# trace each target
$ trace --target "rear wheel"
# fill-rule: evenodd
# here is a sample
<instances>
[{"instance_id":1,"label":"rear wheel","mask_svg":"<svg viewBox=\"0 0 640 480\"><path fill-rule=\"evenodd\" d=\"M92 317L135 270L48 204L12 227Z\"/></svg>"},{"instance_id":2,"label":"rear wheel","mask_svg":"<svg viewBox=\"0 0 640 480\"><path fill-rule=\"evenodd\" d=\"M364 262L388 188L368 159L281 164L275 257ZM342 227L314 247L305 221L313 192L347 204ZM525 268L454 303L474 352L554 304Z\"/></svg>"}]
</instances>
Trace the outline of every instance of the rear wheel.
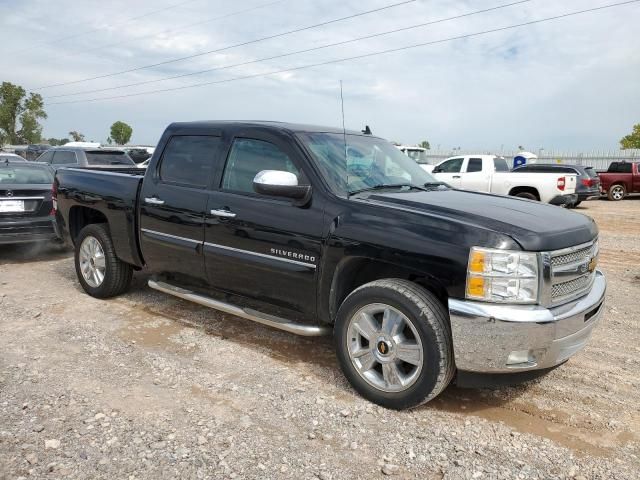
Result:
<instances>
[{"instance_id":1,"label":"rear wheel","mask_svg":"<svg viewBox=\"0 0 640 480\"><path fill-rule=\"evenodd\" d=\"M109 298L125 292L129 287L132 279L133 269L130 265L117 258L107 224L90 224L81 230L75 244L75 267L78 278L83 288L89 295L99 298Z\"/></svg>"},{"instance_id":2,"label":"rear wheel","mask_svg":"<svg viewBox=\"0 0 640 480\"><path fill-rule=\"evenodd\" d=\"M574 208L581 204L583 202L579 200L580 201L576 201L572 206Z\"/></svg>"},{"instance_id":3,"label":"rear wheel","mask_svg":"<svg viewBox=\"0 0 640 480\"><path fill-rule=\"evenodd\" d=\"M623 199L626 195L626 189L624 185L623 185L617 184L619 185L615 185L611 186L608 192L608 199L612 201L619 201Z\"/></svg>"},{"instance_id":4,"label":"rear wheel","mask_svg":"<svg viewBox=\"0 0 640 480\"><path fill-rule=\"evenodd\" d=\"M514 195L517 197L532 200L538 200L538 199L533 193L527 192L521 192Z\"/></svg>"},{"instance_id":5,"label":"rear wheel","mask_svg":"<svg viewBox=\"0 0 640 480\"><path fill-rule=\"evenodd\" d=\"M358 288L347 297L339 309L334 330L338 358L343 372L355 389L366 399L388 408L399 409L415 407L436 397L450 382L455 371L451 336L446 310L440 301L428 291L409 281L397 279L386 279L372 282Z\"/></svg>"}]
</instances>

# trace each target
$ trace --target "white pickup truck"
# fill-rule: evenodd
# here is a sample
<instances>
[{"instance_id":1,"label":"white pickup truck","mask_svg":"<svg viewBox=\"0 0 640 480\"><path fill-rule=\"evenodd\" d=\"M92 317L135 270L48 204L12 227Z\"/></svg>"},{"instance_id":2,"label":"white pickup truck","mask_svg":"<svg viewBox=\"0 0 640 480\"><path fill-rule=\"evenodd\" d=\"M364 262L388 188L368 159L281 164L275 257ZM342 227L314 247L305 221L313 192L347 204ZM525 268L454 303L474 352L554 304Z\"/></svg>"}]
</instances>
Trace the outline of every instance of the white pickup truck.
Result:
<instances>
[{"instance_id":1,"label":"white pickup truck","mask_svg":"<svg viewBox=\"0 0 640 480\"><path fill-rule=\"evenodd\" d=\"M559 205L570 205L578 199L575 193L577 181L577 175L570 174L544 173L511 173L506 159L492 155L462 155L443 160L434 167L432 173L437 179L445 182L454 188L508 195Z\"/></svg>"}]
</instances>

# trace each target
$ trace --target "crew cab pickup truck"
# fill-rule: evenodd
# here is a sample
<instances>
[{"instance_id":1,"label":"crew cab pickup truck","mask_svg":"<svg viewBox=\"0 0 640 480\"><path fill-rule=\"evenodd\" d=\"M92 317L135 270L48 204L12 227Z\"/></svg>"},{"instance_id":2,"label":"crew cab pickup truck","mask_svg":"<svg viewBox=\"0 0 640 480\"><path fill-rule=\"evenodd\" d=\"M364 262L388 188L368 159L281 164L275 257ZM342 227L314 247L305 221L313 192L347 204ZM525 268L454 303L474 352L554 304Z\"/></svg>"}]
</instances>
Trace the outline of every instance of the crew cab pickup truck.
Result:
<instances>
[{"instance_id":1,"label":"crew cab pickup truck","mask_svg":"<svg viewBox=\"0 0 640 480\"><path fill-rule=\"evenodd\" d=\"M269 122L199 122L171 124L165 131L143 177L142 170L58 169L54 184L58 220L65 235L75 246L75 266L80 285L90 296L106 298L127 292L134 270L146 269L150 275L149 286L161 292L293 333L310 336L333 333L340 367L355 389L370 400L390 408L409 408L433 399L457 376L458 382L470 372L505 374L549 369L566 361L586 344L603 311L606 282L597 266L599 233L592 218L524 199L453 189L429 175L416 162L379 137L336 129Z\"/></svg>"},{"instance_id":2,"label":"crew cab pickup truck","mask_svg":"<svg viewBox=\"0 0 640 480\"><path fill-rule=\"evenodd\" d=\"M634 193L640 193L640 162L633 163L629 162L612 162L606 173L599 173L600 181L601 193L607 195L609 200L616 201L622 200L627 194Z\"/></svg>"},{"instance_id":3,"label":"crew cab pickup truck","mask_svg":"<svg viewBox=\"0 0 640 480\"><path fill-rule=\"evenodd\" d=\"M576 194L577 174L539 173L511 173L506 159L492 155L470 155L449 158L439 163L433 168L432 173L435 177L456 188L514 196L564 206L572 205L578 202L578 198Z\"/></svg>"}]
</instances>

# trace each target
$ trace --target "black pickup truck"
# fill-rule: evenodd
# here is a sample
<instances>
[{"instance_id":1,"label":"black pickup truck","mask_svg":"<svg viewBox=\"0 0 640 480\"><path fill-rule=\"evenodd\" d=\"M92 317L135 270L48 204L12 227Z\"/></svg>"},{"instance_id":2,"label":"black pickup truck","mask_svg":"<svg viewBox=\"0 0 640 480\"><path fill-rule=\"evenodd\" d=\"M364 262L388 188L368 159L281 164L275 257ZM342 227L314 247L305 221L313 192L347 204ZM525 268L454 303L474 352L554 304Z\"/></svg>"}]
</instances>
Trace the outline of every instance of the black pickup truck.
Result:
<instances>
[{"instance_id":1,"label":"black pickup truck","mask_svg":"<svg viewBox=\"0 0 640 480\"><path fill-rule=\"evenodd\" d=\"M523 199L455 190L433 178L389 142L371 135L326 128L271 122L201 122L172 124L165 131L147 169L100 170L68 168L58 170L54 184L60 228L75 246L75 262L79 281L87 293L100 299L120 294L128 289L134 269L151 272L150 288L290 332L309 336L333 333L341 369L357 391L370 400L391 408L408 408L435 398L457 374L459 380L470 372L499 374L545 370L564 362L586 344L602 312L606 286L604 275L597 269L598 233L595 223L586 216Z\"/></svg>"}]
</instances>

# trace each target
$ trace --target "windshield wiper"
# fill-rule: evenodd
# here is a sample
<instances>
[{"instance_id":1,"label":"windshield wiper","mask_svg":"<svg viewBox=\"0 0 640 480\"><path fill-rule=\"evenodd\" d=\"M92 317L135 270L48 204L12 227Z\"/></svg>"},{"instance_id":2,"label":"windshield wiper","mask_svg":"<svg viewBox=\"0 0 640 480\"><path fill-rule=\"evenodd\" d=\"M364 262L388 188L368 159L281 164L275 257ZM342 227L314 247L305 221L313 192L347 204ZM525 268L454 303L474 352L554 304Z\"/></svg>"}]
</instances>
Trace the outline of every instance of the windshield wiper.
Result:
<instances>
[{"instance_id":1,"label":"windshield wiper","mask_svg":"<svg viewBox=\"0 0 640 480\"><path fill-rule=\"evenodd\" d=\"M426 189L422 187L410 184L381 184L372 186L356 190L349 192L349 196L368 191L372 191L384 189L399 188L407 188L419 190L426 191Z\"/></svg>"},{"instance_id":2,"label":"windshield wiper","mask_svg":"<svg viewBox=\"0 0 640 480\"><path fill-rule=\"evenodd\" d=\"M445 186L449 186L446 183L442 182L426 182L423 186L428 188L431 187Z\"/></svg>"}]
</instances>

